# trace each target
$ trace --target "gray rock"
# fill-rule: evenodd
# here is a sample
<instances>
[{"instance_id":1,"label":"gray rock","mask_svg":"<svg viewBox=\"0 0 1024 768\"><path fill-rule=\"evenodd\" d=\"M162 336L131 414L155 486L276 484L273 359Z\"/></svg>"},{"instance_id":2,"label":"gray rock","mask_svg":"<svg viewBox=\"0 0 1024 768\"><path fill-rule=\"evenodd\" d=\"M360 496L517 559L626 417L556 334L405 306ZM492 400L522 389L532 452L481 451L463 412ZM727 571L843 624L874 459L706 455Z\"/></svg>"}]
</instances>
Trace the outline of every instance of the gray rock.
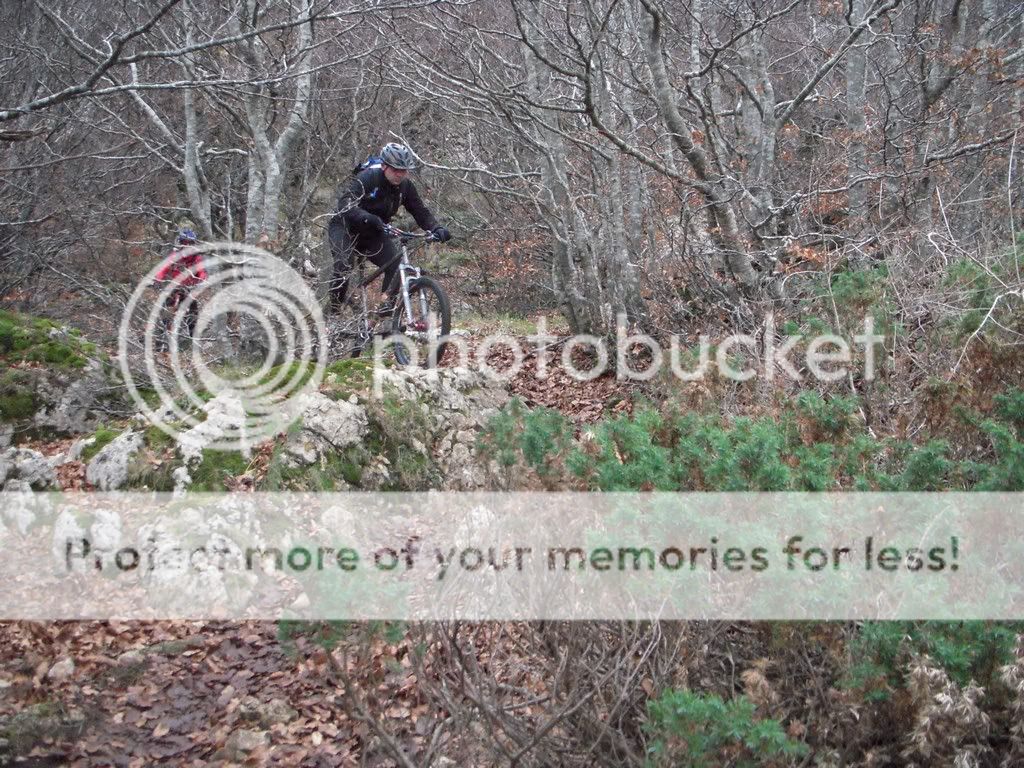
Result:
<instances>
[{"instance_id":1,"label":"gray rock","mask_svg":"<svg viewBox=\"0 0 1024 768\"><path fill-rule=\"evenodd\" d=\"M247 416L245 407L241 397L235 392L227 390L218 394L202 407L206 414L206 419L178 437L178 452L188 465L201 462L203 450L221 440L243 438ZM248 455L247 446L243 446L243 455Z\"/></svg>"},{"instance_id":2,"label":"gray rock","mask_svg":"<svg viewBox=\"0 0 1024 768\"><path fill-rule=\"evenodd\" d=\"M57 481L56 474L50 460L38 451L22 448L8 448L0 457L0 488L7 490L14 490L9 485L12 480L19 480L21 486L26 486L38 491L56 487Z\"/></svg>"},{"instance_id":3,"label":"gray rock","mask_svg":"<svg viewBox=\"0 0 1024 768\"><path fill-rule=\"evenodd\" d=\"M186 466L176 467L172 472L172 476L174 483L173 495L179 496L186 492L188 487L193 482Z\"/></svg>"},{"instance_id":4,"label":"gray rock","mask_svg":"<svg viewBox=\"0 0 1024 768\"><path fill-rule=\"evenodd\" d=\"M74 672L75 668L74 661L69 656L53 664L47 673L47 678L56 682L60 682L69 679Z\"/></svg>"},{"instance_id":5,"label":"gray rock","mask_svg":"<svg viewBox=\"0 0 1024 768\"><path fill-rule=\"evenodd\" d=\"M81 542L85 537L85 529L70 510L64 509L54 523L52 537L52 551L58 572L66 573L68 562L68 549L69 541L73 548L71 552L82 552ZM76 569L84 570L87 566L85 559L78 556L70 561L75 564Z\"/></svg>"},{"instance_id":6,"label":"gray rock","mask_svg":"<svg viewBox=\"0 0 1024 768\"><path fill-rule=\"evenodd\" d=\"M260 723L264 728L268 728L276 724L285 724L295 719L298 715L297 711L289 706L281 699L275 698L268 703L260 706L258 709Z\"/></svg>"},{"instance_id":7,"label":"gray rock","mask_svg":"<svg viewBox=\"0 0 1024 768\"><path fill-rule=\"evenodd\" d=\"M134 456L143 446L143 434L129 430L116 438L102 449L86 466L86 480L102 491L116 490L124 485L128 478L129 467Z\"/></svg>"},{"instance_id":8,"label":"gray rock","mask_svg":"<svg viewBox=\"0 0 1024 768\"><path fill-rule=\"evenodd\" d=\"M261 748L267 748L270 744L270 735L265 731L260 731L241 729L232 733L227 740L224 749L227 759L241 762L251 753Z\"/></svg>"},{"instance_id":9,"label":"gray rock","mask_svg":"<svg viewBox=\"0 0 1024 768\"><path fill-rule=\"evenodd\" d=\"M107 369L98 360L89 360L82 371L66 371L54 369L41 369L35 388L36 396L44 403L33 417L33 422L36 427L72 434L94 431L109 416L106 412L109 402L120 401L123 389L111 379Z\"/></svg>"},{"instance_id":10,"label":"gray rock","mask_svg":"<svg viewBox=\"0 0 1024 768\"><path fill-rule=\"evenodd\" d=\"M140 650L129 650L119 655L117 659L117 664L121 667L136 667L145 663L146 657Z\"/></svg>"},{"instance_id":11,"label":"gray rock","mask_svg":"<svg viewBox=\"0 0 1024 768\"><path fill-rule=\"evenodd\" d=\"M110 510L100 509L95 512L93 524L90 528L91 545L94 552L113 553L121 546L122 535L121 520L118 514Z\"/></svg>"},{"instance_id":12,"label":"gray rock","mask_svg":"<svg viewBox=\"0 0 1024 768\"><path fill-rule=\"evenodd\" d=\"M81 439L75 441L69 448L64 461L79 461L85 448L95 443L95 436Z\"/></svg>"},{"instance_id":13,"label":"gray rock","mask_svg":"<svg viewBox=\"0 0 1024 768\"><path fill-rule=\"evenodd\" d=\"M6 424L0 424L0 450L4 449L10 446L13 440L14 429L12 425Z\"/></svg>"},{"instance_id":14,"label":"gray rock","mask_svg":"<svg viewBox=\"0 0 1024 768\"><path fill-rule=\"evenodd\" d=\"M240 702L238 708L238 717L244 722L254 723L259 721L260 717L260 702L255 696L246 696Z\"/></svg>"},{"instance_id":15,"label":"gray rock","mask_svg":"<svg viewBox=\"0 0 1024 768\"><path fill-rule=\"evenodd\" d=\"M347 401L334 401L319 392L305 394L299 399L298 408L302 424L302 430L287 442L286 449L291 457L300 464L311 464L323 456L359 443L368 431L368 419L364 409Z\"/></svg>"}]
</instances>

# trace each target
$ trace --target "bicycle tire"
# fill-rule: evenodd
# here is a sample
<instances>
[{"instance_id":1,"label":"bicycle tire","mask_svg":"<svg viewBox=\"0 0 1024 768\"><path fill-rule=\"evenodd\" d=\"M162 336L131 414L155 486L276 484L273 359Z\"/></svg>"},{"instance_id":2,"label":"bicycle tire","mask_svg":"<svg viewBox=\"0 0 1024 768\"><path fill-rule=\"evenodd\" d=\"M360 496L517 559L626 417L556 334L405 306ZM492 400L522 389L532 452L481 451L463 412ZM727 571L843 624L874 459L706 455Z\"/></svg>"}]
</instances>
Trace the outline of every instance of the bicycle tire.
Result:
<instances>
[{"instance_id":1,"label":"bicycle tire","mask_svg":"<svg viewBox=\"0 0 1024 768\"><path fill-rule=\"evenodd\" d=\"M410 281L408 288L410 302L414 315L407 318L405 305L400 301L392 317L392 332L403 335L412 340L423 337L425 342L418 356L422 368L433 368L442 359L447 345L443 340L449 336L451 329L451 315L450 302L444 289L435 281L428 277L421 276ZM403 344L395 343L393 352L397 363L403 366L411 365L411 357ZM427 317L419 317L422 312L422 299L426 299L427 307ZM411 328L416 333L417 337L409 337ZM426 327L420 328L421 323Z\"/></svg>"}]
</instances>

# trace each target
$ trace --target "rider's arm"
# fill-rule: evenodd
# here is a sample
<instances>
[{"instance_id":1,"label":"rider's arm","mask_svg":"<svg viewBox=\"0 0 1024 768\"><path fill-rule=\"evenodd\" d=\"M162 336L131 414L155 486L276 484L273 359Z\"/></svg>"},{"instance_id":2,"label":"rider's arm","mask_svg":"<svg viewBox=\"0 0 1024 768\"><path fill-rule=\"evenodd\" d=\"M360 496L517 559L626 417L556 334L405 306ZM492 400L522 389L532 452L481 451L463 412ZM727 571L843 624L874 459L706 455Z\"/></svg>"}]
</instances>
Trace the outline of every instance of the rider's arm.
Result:
<instances>
[{"instance_id":1,"label":"rider's arm","mask_svg":"<svg viewBox=\"0 0 1024 768\"><path fill-rule=\"evenodd\" d=\"M379 232L383 230L384 224L383 220L358 205L374 183L373 173L374 169L366 169L358 174L347 184L339 185L336 212L343 217L347 227L351 230L366 232Z\"/></svg>"},{"instance_id":2,"label":"rider's arm","mask_svg":"<svg viewBox=\"0 0 1024 768\"><path fill-rule=\"evenodd\" d=\"M402 189L401 193L404 207L413 217L419 227L427 232L431 232L438 227L438 223L431 212L422 201L415 186L408 178L402 181Z\"/></svg>"}]
</instances>

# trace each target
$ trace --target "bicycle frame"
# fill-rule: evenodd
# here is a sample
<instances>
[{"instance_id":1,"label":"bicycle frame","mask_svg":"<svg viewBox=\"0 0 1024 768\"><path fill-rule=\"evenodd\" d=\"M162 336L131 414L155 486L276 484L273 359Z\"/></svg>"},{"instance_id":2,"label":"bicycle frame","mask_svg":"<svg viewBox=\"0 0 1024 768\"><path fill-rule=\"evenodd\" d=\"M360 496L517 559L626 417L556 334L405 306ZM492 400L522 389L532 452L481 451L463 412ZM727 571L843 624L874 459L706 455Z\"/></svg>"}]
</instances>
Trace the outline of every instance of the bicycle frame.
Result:
<instances>
[{"instance_id":1,"label":"bicycle frame","mask_svg":"<svg viewBox=\"0 0 1024 768\"><path fill-rule=\"evenodd\" d=\"M358 276L354 282L360 293L362 306L355 331L343 335L356 338L357 349L362 349L374 336L369 323L370 312L367 301L366 288L397 261L402 304L408 317L413 317L409 287L410 283L422 276L422 270L410 262L408 243L413 240L421 240L425 243L433 240L432 235L407 232L390 226L386 233L399 240L399 250L394 259L374 270L369 276L362 278L363 260L359 260L356 268ZM421 297L423 314L427 310L425 297Z\"/></svg>"}]
</instances>

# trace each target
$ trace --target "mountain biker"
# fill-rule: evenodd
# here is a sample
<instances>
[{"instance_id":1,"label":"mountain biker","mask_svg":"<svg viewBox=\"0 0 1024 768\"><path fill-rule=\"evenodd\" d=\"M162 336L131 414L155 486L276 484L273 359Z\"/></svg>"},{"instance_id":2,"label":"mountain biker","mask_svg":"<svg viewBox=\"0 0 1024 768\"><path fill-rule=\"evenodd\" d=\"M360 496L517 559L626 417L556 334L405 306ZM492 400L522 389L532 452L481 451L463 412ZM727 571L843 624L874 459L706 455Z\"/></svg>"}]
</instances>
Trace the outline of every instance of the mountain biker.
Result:
<instances>
[{"instance_id":1,"label":"mountain biker","mask_svg":"<svg viewBox=\"0 0 1024 768\"><path fill-rule=\"evenodd\" d=\"M179 233L174 247L162 263L154 278L154 286L160 288L166 283L173 283L174 287L165 299L164 306L172 319L177 312L184 312L184 326L189 337L194 335L198 314L198 307L191 295L192 288L207 279L207 273L203 265L202 253L197 247L197 236L191 228L184 228Z\"/></svg>"},{"instance_id":2,"label":"mountain biker","mask_svg":"<svg viewBox=\"0 0 1024 768\"><path fill-rule=\"evenodd\" d=\"M366 258L379 267L389 264L384 274L384 284L387 300L379 312L387 314L393 306L399 288L397 252L387 226L401 205L411 214L420 228L431 233L438 242L447 242L451 236L447 228L440 225L421 199L413 183L408 177L408 172L416 167L415 156L406 145L391 142L380 151L380 164L371 162L359 170L350 181L339 186L337 208L328 228L328 237L333 263L333 277L330 288L332 308L336 310L343 304L347 293L349 274L354 265L354 253Z\"/></svg>"}]
</instances>

